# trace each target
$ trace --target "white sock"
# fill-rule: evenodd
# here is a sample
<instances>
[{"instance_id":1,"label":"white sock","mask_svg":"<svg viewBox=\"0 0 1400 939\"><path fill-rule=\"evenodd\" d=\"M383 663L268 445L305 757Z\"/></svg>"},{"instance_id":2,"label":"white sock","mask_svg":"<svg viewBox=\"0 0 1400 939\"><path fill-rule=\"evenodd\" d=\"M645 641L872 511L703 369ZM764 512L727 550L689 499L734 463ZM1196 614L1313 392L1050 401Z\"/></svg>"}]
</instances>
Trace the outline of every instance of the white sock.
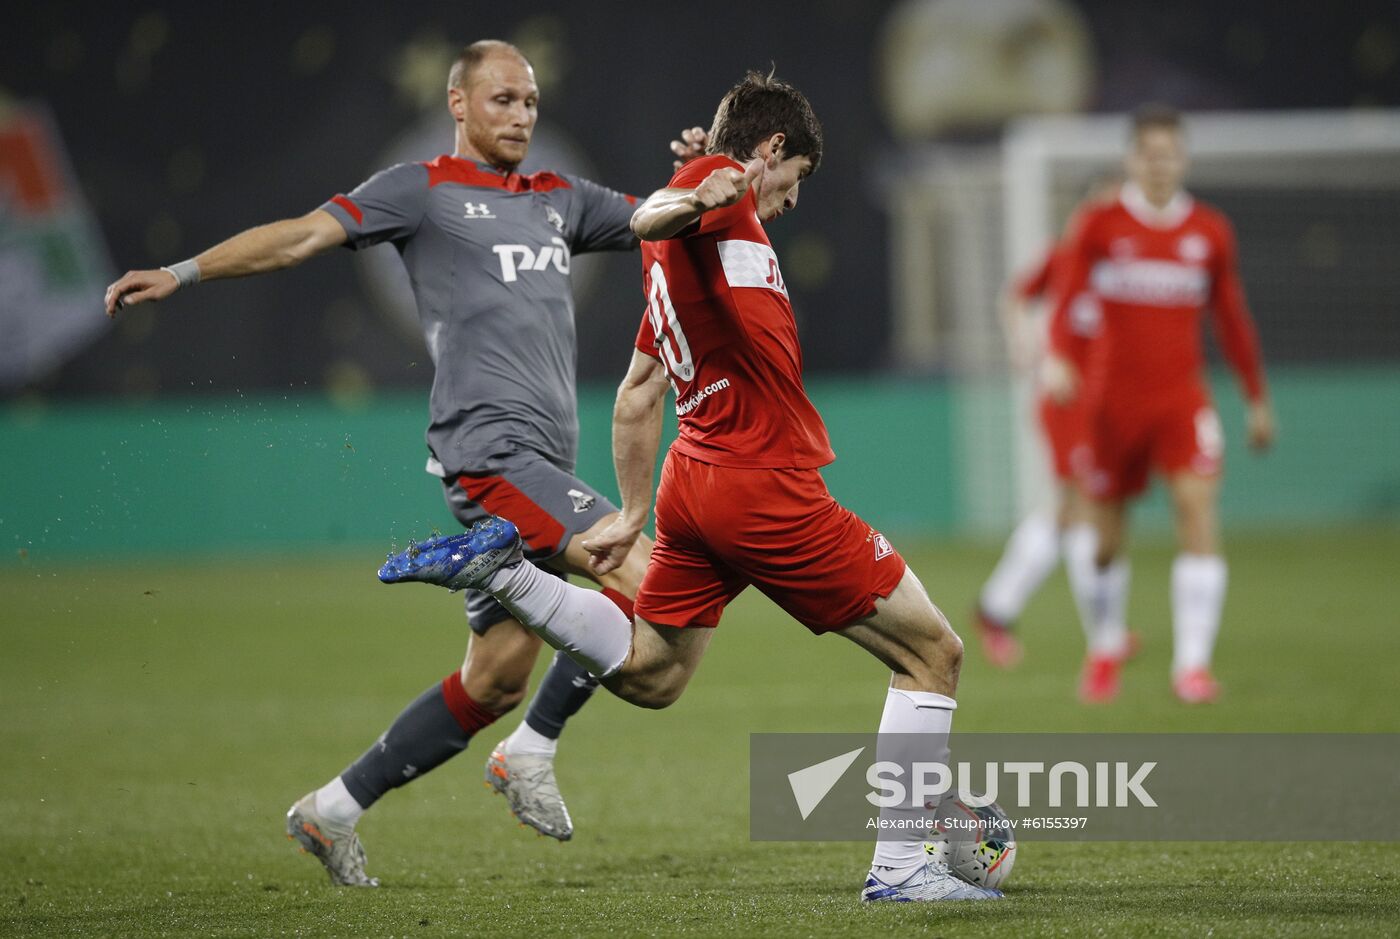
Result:
<instances>
[{"instance_id":1,"label":"white sock","mask_svg":"<svg viewBox=\"0 0 1400 939\"><path fill-rule=\"evenodd\" d=\"M956 703L953 699L936 693L907 691L890 688L888 693L879 729L877 760L894 762L907 768L903 780L909 781L908 767L915 762L949 762L948 736ZM928 818L934 810L913 803L911 785L904 805L881 809L879 818L892 820L892 825L880 830L889 833L877 841L872 862L873 873L884 883L894 885L904 883L925 865L927 858L923 845L925 839L921 833L910 839L882 840L887 837L899 839L899 819Z\"/></svg>"},{"instance_id":2,"label":"white sock","mask_svg":"<svg viewBox=\"0 0 1400 939\"><path fill-rule=\"evenodd\" d=\"M1174 644L1173 675L1189 669L1209 667L1222 613L1227 583L1227 566L1223 558L1217 555L1201 555L1182 553L1173 562L1171 584Z\"/></svg>"},{"instance_id":3,"label":"white sock","mask_svg":"<svg viewBox=\"0 0 1400 939\"><path fill-rule=\"evenodd\" d=\"M518 727L504 742L504 750L511 755L537 755L554 758L558 740L546 737L533 729L523 720Z\"/></svg>"},{"instance_id":4,"label":"white sock","mask_svg":"<svg viewBox=\"0 0 1400 939\"><path fill-rule=\"evenodd\" d=\"M1062 550L1067 578L1076 607L1083 623L1091 621L1092 602L1095 569L1094 558L1097 542L1097 534L1092 525L1081 523L1069 527L1062 535Z\"/></svg>"},{"instance_id":5,"label":"white sock","mask_svg":"<svg viewBox=\"0 0 1400 939\"><path fill-rule=\"evenodd\" d=\"M315 792L315 811L332 824L354 826L365 811L353 797L340 777L336 777Z\"/></svg>"},{"instance_id":6,"label":"white sock","mask_svg":"<svg viewBox=\"0 0 1400 939\"><path fill-rule=\"evenodd\" d=\"M563 651L594 675L603 679L617 672L625 662L632 643L632 624L618 606L600 592L575 586L526 562L494 572L484 587L518 620L555 648Z\"/></svg>"},{"instance_id":7,"label":"white sock","mask_svg":"<svg viewBox=\"0 0 1400 939\"><path fill-rule=\"evenodd\" d=\"M1124 656L1128 647L1126 620L1126 609L1131 570L1129 562L1121 557L1116 559L1106 568L1093 567L1089 593L1090 605L1090 618L1085 621L1086 637L1090 656Z\"/></svg>"},{"instance_id":8,"label":"white sock","mask_svg":"<svg viewBox=\"0 0 1400 939\"><path fill-rule=\"evenodd\" d=\"M1059 560L1058 529L1054 518L1050 513L1036 512L1024 518L1010 536L998 564L982 589L980 599L981 609L988 617L1002 624L1010 624L1018 618L1031 598Z\"/></svg>"}]
</instances>

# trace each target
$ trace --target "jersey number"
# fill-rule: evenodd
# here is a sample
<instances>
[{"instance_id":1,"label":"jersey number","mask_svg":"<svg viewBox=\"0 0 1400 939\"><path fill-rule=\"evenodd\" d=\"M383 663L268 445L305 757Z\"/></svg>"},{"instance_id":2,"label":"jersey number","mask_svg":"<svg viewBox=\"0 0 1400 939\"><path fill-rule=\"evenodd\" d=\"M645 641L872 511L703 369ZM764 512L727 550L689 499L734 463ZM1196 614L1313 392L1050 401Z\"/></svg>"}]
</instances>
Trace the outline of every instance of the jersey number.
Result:
<instances>
[{"instance_id":1,"label":"jersey number","mask_svg":"<svg viewBox=\"0 0 1400 939\"><path fill-rule=\"evenodd\" d=\"M648 299L648 313L662 358L674 386L676 378L689 383L694 377L694 366L689 344L676 314L662 267L659 262L654 262L649 270L650 288Z\"/></svg>"}]
</instances>

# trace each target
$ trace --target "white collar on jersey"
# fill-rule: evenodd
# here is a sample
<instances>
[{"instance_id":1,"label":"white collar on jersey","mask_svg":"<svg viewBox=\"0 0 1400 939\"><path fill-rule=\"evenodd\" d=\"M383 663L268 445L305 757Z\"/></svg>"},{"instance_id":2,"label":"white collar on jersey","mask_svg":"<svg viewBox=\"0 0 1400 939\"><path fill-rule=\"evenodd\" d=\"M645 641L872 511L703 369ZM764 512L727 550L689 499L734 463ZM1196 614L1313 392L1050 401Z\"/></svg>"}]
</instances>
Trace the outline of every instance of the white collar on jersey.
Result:
<instances>
[{"instance_id":1,"label":"white collar on jersey","mask_svg":"<svg viewBox=\"0 0 1400 939\"><path fill-rule=\"evenodd\" d=\"M1194 202L1191 196L1183 190L1178 190L1171 198L1165 207L1159 208L1152 204L1139 186L1132 182L1124 182L1120 188L1120 200L1125 209L1142 224L1153 228L1168 229L1178 227L1191 212Z\"/></svg>"}]
</instances>

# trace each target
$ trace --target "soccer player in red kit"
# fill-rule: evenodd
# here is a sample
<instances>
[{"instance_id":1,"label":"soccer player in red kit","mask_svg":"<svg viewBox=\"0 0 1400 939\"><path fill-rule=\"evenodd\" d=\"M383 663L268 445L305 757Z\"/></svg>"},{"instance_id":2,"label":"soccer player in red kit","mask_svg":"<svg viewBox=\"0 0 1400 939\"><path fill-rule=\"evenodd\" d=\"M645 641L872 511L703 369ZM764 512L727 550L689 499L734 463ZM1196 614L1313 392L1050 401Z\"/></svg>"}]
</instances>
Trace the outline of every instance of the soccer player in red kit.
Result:
<instances>
[{"instance_id":1,"label":"soccer player in red kit","mask_svg":"<svg viewBox=\"0 0 1400 939\"><path fill-rule=\"evenodd\" d=\"M962 644L886 537L831 498L818 469L834 459L823 422L805 393L796 325L781 270L763 225L796 207L800 184L821 162L822 131L805 97L789 84L752 72L722 99L709 135L708 156L692 161L636 210L631 227L642 240L647 309L614 411L614 454L623 504L621 516L586 544L599 576L624 560L650 515L654 469L667 392L674 387L680 434L665 461L656 501L656 543L635 603L635 626L596 594L522 564L513 525L499 518L457 537L435 539L390 559L379 573L385 582L420 581L486 590L547 641L571 655L617 695L641 707L665 707L679 697L700 663L726 605L752 584L815 633L841 634L893 669L881 723L877 760L945 762ZM997 899L1001 894L962 882L926 854L919 825L937 806L910 803L882 810L881 836L861 896L866 901Z\"/></svg>"},{"instance_id":2,"label":"soccer player in red kit","mask_svg":"<svg viewBox=\"0 0 1400 939\"><path fill-rule=\"evenodd\" d=\"M1217 504L1225 439L1205 381L1200 319L1210 309L1225 356L1238 376L1248 403L1248 439L1258 451L1270 446L1275 432L1257 340L1237 270L1235 238L1228 220L1217 210L1195 200L1181 188L1188 164L1180 116L1173 110L1152 106L1135 115L1126 166L1129 179L1116 202L1085 213L1078 225L1051 327L1052 352L1060 359L1054 395L1063 401L1082 393L1090 410L1090 465L1081 482L1091 502L1098 540L1088 655L1080 695L1093 702L1114 698L1128 635L1123 622L1128 573L1122 557L1128 501L1142 493L1153 469L1165 477L1173 505L1179 549L1171 574L1174 649L1172 684L1179 699L1191 703L1214 701L1220 691L1210 666L1224 602L1227 573L1219 542ZM1069 306L1073 296L1092 288L1102 309L1102 334L1089 343L1082 381L1069 362L1086 340L1074 334Z\"/></svg>"},{"instance_id":3,"label":"soccer player in red kit","mask_svg":"<svg viewBox=\"0 0 1400 939\"><path fill-rule=\"evenodd\" d=\"M1063 556L1072 591L1082 610L1092 578L1094 535L1077 487L1075 467L1087 460L1087 412L1082 398L1059 402L1046 393L1047 386L1060 384L1061 378L1047 373L1060 365L1060 360L1043 355L1047 317L1034 315L1036 301L1054 305L1052 288L1066 264L1071 245L1067 235L1051 246L1039 263L1014 280L1007 288L1000 309L1010 362L1016 370L1030 374L1037 384L1036 413L1056 484L1053 506L1033 509L1015 527L996 566L980 592L975 617L984 654L994 667L1012 668L1021 658L1021 646L1013 628L1023 609ZM1076 335L1091 338L1098 332L1100 315L1096 298L1087 290L1071 303L1071 327ZM1121 180L1115 177L1096 180L1079 211L1115 200ZM1079 343L1071 350L1082 357L1088 343ZM1071 361L1070 365L1082 370L1083 361Z\"/></svg>"}]
</instances>

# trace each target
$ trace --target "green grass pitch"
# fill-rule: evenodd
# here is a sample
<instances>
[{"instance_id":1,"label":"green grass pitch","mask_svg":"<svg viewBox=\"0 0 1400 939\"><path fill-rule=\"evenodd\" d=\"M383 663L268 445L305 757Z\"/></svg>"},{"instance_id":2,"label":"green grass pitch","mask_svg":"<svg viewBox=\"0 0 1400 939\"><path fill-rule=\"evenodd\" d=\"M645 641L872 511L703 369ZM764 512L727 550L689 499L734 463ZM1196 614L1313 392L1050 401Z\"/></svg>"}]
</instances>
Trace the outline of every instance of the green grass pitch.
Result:
<instances>
[{"instance_id":1,"label":"green grass pitch","mask_svg":"<svg viewBox=\"0 0 1400 939\"><path fill-rule=\"evenodd\" d=\"M813 638L752 592L732 607L692 687L672 710L644 713L601 693L565 735L558 769L579 830L564 846L519 828L480 781L484 756L520 714L487 731L462 757L384 800L360 825L379 891L340 891L281 834L286 806L355 758L415 694L459 664L466 634L458 599L425 586L384 587L374 582L375 551L361 554L173 563L145 559L75 567L32 558L0 570L0 934L15 935L936 935L1375 935L1400 933L1400 846L1392 844L1025 844L1004 903L862 908L856 897L870 857L867 844L759 844L747 840L747 733L754 731L871 731L878 721L887 674L850 643ZM1217 665L1227 693L1217 706L1187 710L1168 693L1167 548L1137 550L1131 619L1146 641L1116 706L1087 710L1073 700L1081 639L1059 574L1025 616L1026 662L1012 675L991 672L970 642L955 726L966 731L1400 731L1394 672L1400 657L1400 533L1342 530L1231 539L1231 591ZM995 557L990 546L902 546L927 586L965 635L971 599Z\"/></svg>"}]
</instances>

